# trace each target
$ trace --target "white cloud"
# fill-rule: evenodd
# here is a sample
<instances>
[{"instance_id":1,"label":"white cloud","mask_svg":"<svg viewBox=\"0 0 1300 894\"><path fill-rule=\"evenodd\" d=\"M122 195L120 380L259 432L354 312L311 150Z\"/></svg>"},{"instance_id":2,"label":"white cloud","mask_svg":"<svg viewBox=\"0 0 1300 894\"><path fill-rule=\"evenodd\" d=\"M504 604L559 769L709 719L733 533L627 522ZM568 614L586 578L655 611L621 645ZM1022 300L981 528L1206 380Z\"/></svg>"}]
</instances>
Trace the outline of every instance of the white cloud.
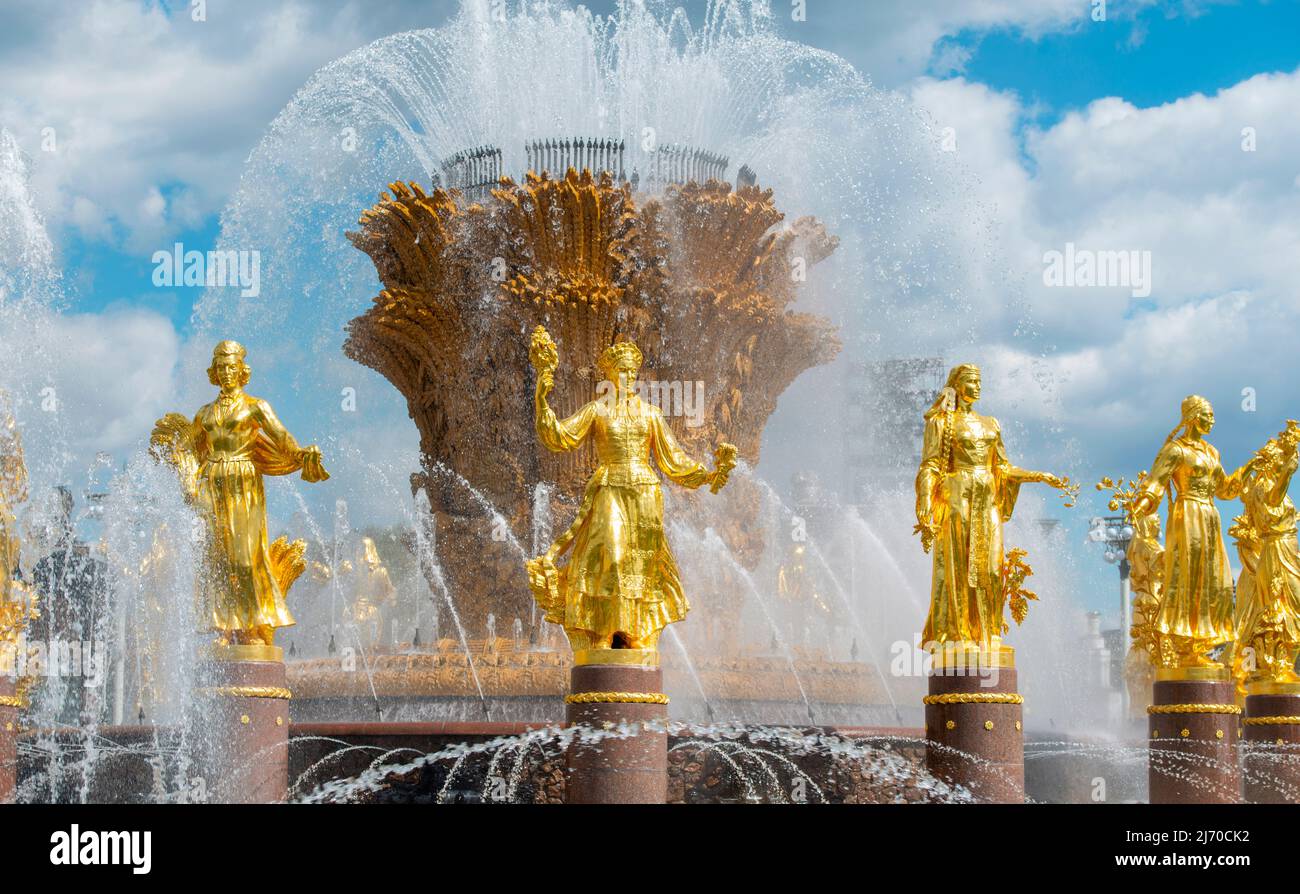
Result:
<instances>
[{"instance_id":1,"label":"white cloud","mask_svg":"<svg viewBox=\"0 0 1300 894\"><path fill-rule=\"evenodd\" d=\"M385 33L438 23L454 5L450 2L371 4L355 0L266 4L249 0L207 4L207 21L191 21L188 3L176 4L172 16L160 5L132 0L94 0L62 6L56 16L39 4L5 10L6 34L0 36L0 119L34 160L32 188L47 219L57 226L69 225L88 240L121 240L132 251L146 251L167 240L176 231L219 211L238 179L242 162L271 119L316 68ZM53 151L46 151L44 128L53 128ZM165 201L177 189L185 198Z\"/></svg>"},{"instance_id":2,"label":"white cloud","mask_svg":"<svg viewBox=\"0 0 1300 894\"><path fill-rule=\"evenodd\" d=\"M1188 392L1201 392L1221 403L1215 441L1233 463L1300 411L1290 369L1300 314L1294 283L1300 280L1300 203L1294 147L1300 144L1300 72L1258 75L1211 96L1195 95L1145 109L1115 97L1099 99L1048 128L1028 131L1022 153L1016 137L1025 115L1016 97L958 79L916 82L910 93L937 122L957 127L959 161L974 173L977 193L997 206L996 243L1031 308L1020 339L1007 331L988 333L986 364L992 381L1007 383L1009 395L987 394L1025 418L1058 422L1090 447L1084 461L1112 473L1145 467L1164 433L1177 421L1178 403ZM1135 301L1127 288L1052 289L1042 285L1042 253L1069 243L1092 250L1129 249L1151 251L1155 285L1149 300ZM1258 413L1243 412L1240 395L1245 387L1257 390ZM1254 127L1255 151L1242 151L1244 127Z\"/></svg>"},{"instance_id":3,"label":"white cloud","mask_svg":"<svg viewBox=\"0 0 1300 894\"><path fill-rule=\"evenodd\" d=\"M40 333L50 346L48 380L58 391L60 414L64 414L73 448L86 452L99 450L122 453L148 437L155 420L166 412L183 408L171 406L176 391L173 374L179 356L180 340L169 319L147 310L122 309L93 314L73 314L52 316Z\"/></svg>"}]
</instances>

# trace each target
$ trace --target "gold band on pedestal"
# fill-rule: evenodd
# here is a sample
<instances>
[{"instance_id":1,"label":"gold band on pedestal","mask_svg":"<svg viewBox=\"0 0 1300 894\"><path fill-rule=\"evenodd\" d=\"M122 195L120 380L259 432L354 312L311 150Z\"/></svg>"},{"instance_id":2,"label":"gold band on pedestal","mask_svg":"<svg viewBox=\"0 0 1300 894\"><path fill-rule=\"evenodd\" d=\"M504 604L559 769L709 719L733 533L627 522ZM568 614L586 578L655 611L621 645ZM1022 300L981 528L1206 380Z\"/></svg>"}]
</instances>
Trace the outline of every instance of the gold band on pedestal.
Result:
<instances>
[{"instance_id":1,"label":"gold band on pedestal","mask_svg":"<svg viewBox=\"0 0 1300 894\"><path fill-rule=\"evenodd\" d=\"M1001 704L1022 705L1024 701L1023 696L1013 693L946 693L944 694L928 695L923 698L923 705L970 704Z\"/></svg>"},{"instance_id":2,"label":"gold band on pedestal","mask_svg":"<svg viewBox=\"0 0 1300 894\"><path fill-rule=\"evenodd\" d=\"M574 651L574 662L576 666L597 665L636 666L653 668L659 666L659 655L657 649L584 649Z\"/></svg>"},{"instance_id":3,"label":"gold band on pedestal","mask_svg":"<svg viewBox=\"0 0 1300 894\"><path fill-rule=\"evenodd\" d=\"M581 704L632 703L666 705L670 702L668 696L662 693L605 691L607 692L587 692L570 694L565 696L565 702L569 704Z\"/></svg>"},{"instance_id":4,"label":"gold band on pedestal","mask_svg":"<svg viewBox=\"0 0 1300 894\"><path fill-rule=\"evenodd\" d=\"M289 688L269 686L220 686L200 689L201 694L228 697L251 698L263 698L289 700L293 697Z\"/></svg>"},{"instance_id":5,"label":"gold band on pedestal","mask_svg":"<svg viewBox=\"0 0 1300 894\"><path fill-rule=\"evenodd\" d=\"M999 668L1010 669L1015 667L1014 648L1006 645L991 649L977 648L960 644L946 643L932 649L932 666L936 669L958 669Z\"/></svg>"},{"instance_id":6,"label":"gold band on pedestal","mask_svg":"<svg viewBox=\"0 0 1300 894\"><path fill-rule=\"evenodd\" d=\"M1248 717L1242 719L1242 723L1249 726L1270 725L1300 725L1300 716L1292 715L1266 715L1268 716Z\"/></svg>"},{"instance_id":7,"label":"gold band on pedestal","mask_svg":"<svg viewBox=\"0 0 1300 894\"><path fill-rule=\"evenodd\" d=\"M1230 714L1239 715L1242 711L1241 707L1231 704L1195 703L1180 704L1152 705L1147 707L1147 713L1152 715L1163 714Z\"/></svg>"},{"instance_id":8,"label":"gold band on pedestal","mask_svg":"<svg viewBox=\"0 0 1300 894\"><path fill-rule=\"evenodd\" d=\"M24 698L20 696L16 696L0 695L0 707L9 707L21 709L25 709L29 706L29 702Z\"/></svg>"},{"instance_id":9,"label":"gold band on pedestal","mask_svg":"<svg viewBox=\"0 0 1300 894\"><path fill-rule=\"evenodd\" d=\"M1231 682L1231 674L1229 668L1217 667L1194 666L1190 667L1157 668L1155 680L1159 682L1180 681L1219 682Z\"/></svg>"},{"instance_id":10,"label":"gold band on pedestal","mask_svg":"<svg viewBox=\"0 0 1300 894\"><path fill-rule=\"evenodd\" d=\"M1247 682L1246 687L1247 695L1293 695L1300 696L1300 683L1269 680Z\"/></svg>"},{"instance_id":11,"label":"gold band on pedestal","mask_svg":"<svg viewBox=\"0 0 1300 894\"><path fill-rule=\"evenodd\" d=\"M213 643L208 648L208 658L219 661L239 661L282 662L284 657L283 649L277 646L261 644L227 644Z\"/></svg>"}]
</instances>

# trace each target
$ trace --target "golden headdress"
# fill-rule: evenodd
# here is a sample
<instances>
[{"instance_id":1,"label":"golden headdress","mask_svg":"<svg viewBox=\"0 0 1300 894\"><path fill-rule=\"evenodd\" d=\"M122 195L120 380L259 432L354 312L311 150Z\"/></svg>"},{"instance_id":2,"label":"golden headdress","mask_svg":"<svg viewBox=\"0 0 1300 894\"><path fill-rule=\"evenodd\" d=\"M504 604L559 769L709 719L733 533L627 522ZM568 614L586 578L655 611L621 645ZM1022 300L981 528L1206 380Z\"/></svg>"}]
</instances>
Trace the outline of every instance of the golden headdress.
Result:
<instances>
[{"instance_id":1,"label":"golden headdress","mask_svg":"<svg viewBox=\"0 0 1300 894\"><path fill-rule=\"evenodd\" d=\"M630 362L635 368L639 369L643 362L643 356L640 350L634 343L627 341L614 343L602 353L597 364L599 369L606 378L613 378L616 370L625 366Z\"/></svg>"}]
</instances>

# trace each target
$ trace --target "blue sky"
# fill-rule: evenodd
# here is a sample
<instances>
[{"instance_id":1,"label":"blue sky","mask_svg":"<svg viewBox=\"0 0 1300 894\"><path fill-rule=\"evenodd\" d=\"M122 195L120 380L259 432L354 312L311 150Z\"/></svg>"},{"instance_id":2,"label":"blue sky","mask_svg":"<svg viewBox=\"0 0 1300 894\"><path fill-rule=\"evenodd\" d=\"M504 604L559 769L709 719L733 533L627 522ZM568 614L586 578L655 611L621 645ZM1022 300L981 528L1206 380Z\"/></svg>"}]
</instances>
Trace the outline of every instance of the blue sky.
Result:
<instances>
[{"instance_id":1,"label":"blue sky","mask_svg":"<svg viewBox=\"0 0 1300 894\"><path fill-rule=\"evenodd\" d=\"M952 42L971 51L963 75L998 90L1014 90L1041 113L1034 117L1039 125L1051 125L1068 109L1076 109L1104 96L1120 96L1138 106L1160 105L1197 92L1210 94L1262 72L1294 70L1300 63L1300 3L1247 1L1226 5L1209 5L1195 13L1151 7L1134 17L1124 16L1123 4L1112 4L1111 11L1122 16L1103 25L1083 24L1067 31L1030 37L1015 29L997 29L982 34L964 30ZM950 72L933 69L940 76Z\"/></svg>"},{"instance_id":2,"label":"blue sky","mask_svg":"<svg viewBox=\"0 0 1300 894\"><path fill-rule=\"evenodd\" d=\"M1079 22L1060 31L1036 34L1017 26L961 29L938 42L925 72L939 78L957 75L997 90L1017 93L1027 110L1022 127L1049 127L1066 114L1102 97L1118 96L1140 107L1160 105L1197 92L1211 94L1263 72L1288 72L1300 67L1300 2L1247 0L1237 3L1204 5L1161 4L1133 12L1120 3L1111 3L1108 23ZM69 230L59 240L76 310L98 311L120 303L145 306L168 317L183 335L188 332L192 306L203 290L189 287L161 292L150 284L153 268L148 252L130 250L120 230L112 240L87 239ZM808 22L782 22L784 35L835 51L871 77L873 69L869 55L863 52L850 1L837 14L833 28L819 25L817 7L833 5L816 0ZM175 240L191 245L214 245L219 232L219 215L211 212L197 225L173 230ZM967 54L959 68L948 64L953 46ZM184 18L185 4L167 4L172 16ZM593 3L593 10L612 9L612 3ZM160 185L165 196L170 186Z\"/></svg>"},{"instance_id":3,"label":"blue sky","mask_svg":"<svg viewBox=\"0 0 1300 894\"><path fill-rule=\"evenodd\" d=\"M1092 21L1087 0L1007 0L1003 3L808 1L806 20L792 19L787 0L771 0L771 16L780 35L839 54L872 80L960 134L956 162L970 172L972 195L995 219L988 227L1009 264L1023 271L1030 325L996 316L1003 285L995 279L979 297L997 326L976 335L992 410L1024 419L1029 428L1016 447L1028 466L1070 461L1081 480L1142 469L1175 419L1178 398L1195 389L1215 399L1220 421L1215 443L1236 463L1300 409L1286 358L1300 329L1294 286L1300 269L1300 2L1111 2L1106 22ZM146 322L176 344L136 370L139 390L121 401L86 393L86 444L101 444L120 458L139 445L131 438L171 405L198 288L155 289L151 254L176 242L201 250L216 245L221 211L237 187L243 165L273 119L318 68L386 34L443 24L457 5L453 0L209 1L206 22L192 22L188 3L155 4L125 0L56 4L56 16L16 0L0 0L0 120L32 159L31 190L51 236L69 291L69 311L85 318L79 333L117 333ZM1143 301L1112 291L1078 295L1033 288L1042 250L1068 243L1150 249L1157 260L1157 290ZM795 444L765 446L765 460L782 469L799 463ZM48 125L60 132L60 151L43 152L40 133ZM1259 152L1238 150L1243 127L1258 130ZM1244 388L1259 392L1259 412L1238 409ZM684 4L698 21L703 3ZM114 356L89 344L86 356ZM1051 381L1040 393L1022 383Z\"/></svg>"}]
</instances>

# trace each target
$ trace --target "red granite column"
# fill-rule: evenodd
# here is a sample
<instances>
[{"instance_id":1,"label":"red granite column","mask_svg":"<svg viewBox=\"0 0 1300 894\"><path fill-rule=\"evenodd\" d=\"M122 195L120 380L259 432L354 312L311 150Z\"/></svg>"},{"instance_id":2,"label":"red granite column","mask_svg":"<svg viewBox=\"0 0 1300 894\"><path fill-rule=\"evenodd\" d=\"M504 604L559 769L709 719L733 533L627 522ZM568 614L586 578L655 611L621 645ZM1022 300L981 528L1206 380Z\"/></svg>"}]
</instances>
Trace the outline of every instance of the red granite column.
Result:
<instances>
[{"instance_id":1,"label":"red granite column","mask_svg":"<svg viewBox=\"0 0 1300 894\"><path fill-rule=\"evenodd\" d=\"M583 741L583 733L569 746L566 801L572 804L665 804L667 797L667 697L662 694L661 668L646 664L593 664L577 664L571 671L571 693L566 697L568 726L580 726L591 732L606 730L624 723L646 724L631 735L606 735L594 741ZM635 650L609 650L601 652L631 652Z\"/></svg>"},{"instance_id":2,"label":"red granite column","mask_svg":"<svg viewBox=\"0 0 1300 894\"><path fill-rule=\"evenodd\" d=\"M210 797L215 801L231 803L264 803L284 801L288 786L289 693L282 653L278 647L252 646L229 646L214 649L213 657L200 665L202 735L206 740L205 761Z\"/></svg>"},{"instance_id":3,"label":"red granite column","mask_svg":"<svg viewBox=\"0 0 1300 894\"><path fill-rule=\"evenodd\" d=\"M1149 743L1149 802L1155 804L1192 803L1237 803L1241 801L1241 780L1237 750L1240 709L1235 704L1234 685L1226 669L1208 668L1158 669L1153 689L1153 703L1148 709Z\"/></svg>"},{"instance_id":4,"label":"red granite column","mask_svg":"<svg viewBox=\"0 0 1300 894\"><path fill-rule=\"evenodd\" d=\"M0 804L11 803L14 799L17 783L17 745L19 730L19 717L24 703L17 690L16 681L6 675L0 675Z\"/></svg>"},{"instance_id":5,"label":"red granite column","mask_svg":"<svg viewBox=\"0 0 1300 894\"><path fill-rule=\"evenodd\" d=\"M929 695L924 698L927 746L926 767L936 776L951 784L964 786L981 801L1001 803L1022 803L1024 799L1024 760L1022 718L1023 699L1017 692L1017 680L1012 649L1005 647L996 652L964 653L970 660L953 660L953 656L937 656L929 681Z\"/></svg>"},{"instance_id":6,"label":"red granite column","mask_svg":"<svg viewBox=\"0 0 1300 894\"><path fill-rule=\"evenodd\" d=\"M1249 685L1245 702L1243 763L1244 793L1246 801L1253 803L1300 803L1300 684L1263 682Z\"/></svg>"}]
</instances>

